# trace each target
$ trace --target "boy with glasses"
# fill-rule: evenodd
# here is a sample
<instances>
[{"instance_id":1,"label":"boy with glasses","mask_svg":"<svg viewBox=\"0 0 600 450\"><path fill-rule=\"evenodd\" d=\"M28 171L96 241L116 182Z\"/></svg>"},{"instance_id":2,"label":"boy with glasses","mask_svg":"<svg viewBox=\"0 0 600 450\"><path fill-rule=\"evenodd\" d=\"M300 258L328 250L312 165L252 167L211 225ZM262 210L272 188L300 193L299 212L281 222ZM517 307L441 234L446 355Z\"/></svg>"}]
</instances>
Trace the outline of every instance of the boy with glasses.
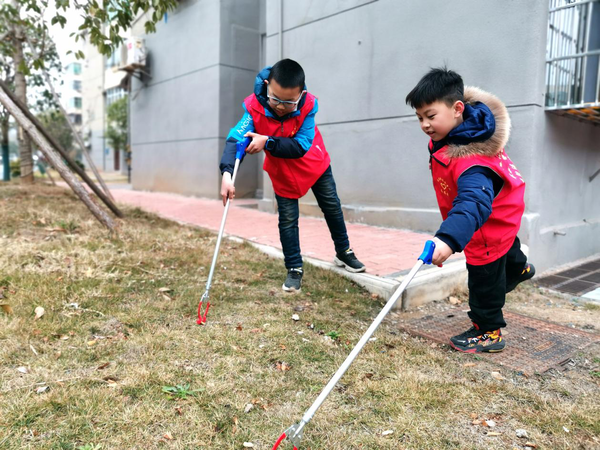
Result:
<instances>
[{"instance_id":1,"label":"boy with glasses","mask_svg":"<svg viewBox=\"0 0 600 450\"><path fill-rule=\"evenodd\" d=\"M243 104L244 115L235 127L229 133L220 166L223 177L221 191L223 203L235 197L235 189L231 180L235 161L236 143L246 137L251 137L252 141L245 152L252 154L265 150L264 170L270 175L278 206L280 238L288 275L282 287L285 292L300 292L303 274L298 225L299 214L298 199L303 197L311 188L324 215L334 243L336 254L333 262L351 272L363 272L366 268L356 257L350 247L340 202L330 164L330 158L314 120L318 106L317 98L306 91L304 71L298 63L289 59L284 59L273 66L264 68L256 77L254 93L246 98Z\"/></svg>"}]
</instances>

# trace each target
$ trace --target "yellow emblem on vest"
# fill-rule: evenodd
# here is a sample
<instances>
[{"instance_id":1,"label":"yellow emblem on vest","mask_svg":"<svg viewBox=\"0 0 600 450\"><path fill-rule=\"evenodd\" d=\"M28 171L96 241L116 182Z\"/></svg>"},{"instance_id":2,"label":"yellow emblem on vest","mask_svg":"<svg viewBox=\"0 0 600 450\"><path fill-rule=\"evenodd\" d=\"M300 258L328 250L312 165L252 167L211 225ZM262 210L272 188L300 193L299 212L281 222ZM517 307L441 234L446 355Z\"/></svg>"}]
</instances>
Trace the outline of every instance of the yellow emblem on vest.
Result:
<instances>
[{"instance_id":1,"label":"yellow emblem on vest","mask_svg":"<svg viewBox=\"0 0 600 450\"><path fill-rule=\"evenodd\" d=\"M439 185L441 191L444 195L448 196L450 195L449 190L449 186L447 182L441 177L438 177L437 181Z\"/></svg>"}]
</instances>

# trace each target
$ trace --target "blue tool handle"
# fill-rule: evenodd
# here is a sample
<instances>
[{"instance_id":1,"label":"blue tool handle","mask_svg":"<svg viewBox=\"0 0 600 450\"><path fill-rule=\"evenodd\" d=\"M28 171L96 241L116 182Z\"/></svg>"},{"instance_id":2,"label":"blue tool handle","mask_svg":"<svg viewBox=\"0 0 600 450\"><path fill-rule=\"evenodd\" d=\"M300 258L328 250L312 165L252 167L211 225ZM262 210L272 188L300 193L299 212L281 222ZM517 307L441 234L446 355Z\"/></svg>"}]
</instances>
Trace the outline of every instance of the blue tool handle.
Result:
<instances>
[{"instance_id":1,"label":"blue tool handle","mask_svg":"<svg viewBox=\"0 0 600 450\"><path fill-rule=\"evenodd\" d=\"M422 253L419 257L418 259L423 261L424 264L432 264L432 259L435 248L435 244L432 240L428 240L425 244L424 249Z\"/></svg>"},{"instance_id":2,"label":"blue tool handle","mask_svg":"<svg viewBox=\"0 0 600 450\"><path fill-rule=\"evenodd\" d=\"M236 159L238 159L242 160L245 154L246 149L248 145L249 145L252 139L249 137L247 137L242 140L237 142L236 145L236 150L237 148L236 155Z\"/></svg>"}]
</instances>

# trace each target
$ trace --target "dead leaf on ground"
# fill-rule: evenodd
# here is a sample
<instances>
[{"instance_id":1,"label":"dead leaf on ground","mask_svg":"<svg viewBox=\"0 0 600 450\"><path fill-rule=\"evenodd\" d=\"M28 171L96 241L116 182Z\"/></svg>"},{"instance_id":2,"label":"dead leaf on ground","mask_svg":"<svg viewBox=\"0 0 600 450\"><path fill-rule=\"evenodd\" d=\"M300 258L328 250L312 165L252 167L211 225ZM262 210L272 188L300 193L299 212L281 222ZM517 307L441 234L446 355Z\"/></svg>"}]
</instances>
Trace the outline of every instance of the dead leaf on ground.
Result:
<instances>
[{"instance_id":1,"label":"dead leaf on ground","mask_svg":"<svg viewBox=\"0 0 600 450\"><path fill-rule=\"evenodd\" d=\"M4 312L5 313L9 315L13 314L13 310L11 306L12 305L6 304L0 304L0 307Z\"/></svg>"},{"instance_id":2,"label":"dead leaf on ground","mask_svg":"<svg viewBox=\"0 0 600 450\"><path fill-rule=\"evenodd\" d=\"M171 433L169 432L168 432L164 434L163 437L164 438L168 440L172 440L174 439Z\"/></svg>"},{"instance_id":3,"label":"dead leaf on ground","mask_svg":"<svg viewBox=\"0 0 600 450\"><path fill-rule=\"evenodd\" d=\"M476 364L471 362L467 363L465 363L464 362L463 367L472 367L476 366Z\"/></svg>"},{"instance_id":4,"label":"dead leaf on ground","mask_svg":"<svg viewBox=\"0 0 600 450\"><path fill-rule=\"evenodd\" d=\"M43 307L39 306L34 309L35 315L34 320L40 319L45 313L45 309Z\"/></svg>"},{"instance_id":5,"label":"dead leaf on ground","mask_svg":"<svg viewBox=\"0 0 600 450\"><path fill-rule=\"evenodd\" d=\"M525 445L525 447L537 448L537 444L530 442L526 442Z\"/></svg>"},{"instance_id":6,"label":"dead leaf on ground","mask_svg":"<svg viewBox=\"0 0 600 450\"><path fill-rule=\"evenodd\" d=\"M101 370L104 369L110 365L110 362L107 362L97 367L97 370Z\"/></svg>"},{"instance_id":7,"label":"dead leaf on ground","mask_svg":"<svg viewBox=\"0 0 600 450\"><path fill-rule=\"evenodd\" d=\"M281 361L280 361L276 363L276 369L283 372L288 371L292 368L291 367L288 363Z\"/></svg>"},{"instance_id":8,"label":"dead leaf on ground","mask_svg":"<svg viewBox=\"0 0 600 450\"><path fill-rule=\"evenodd\" d=\"M112 376L106 376L108 377L104 377L103 380L104 381L108 384L109 387L117 387L117 383L118 379L116 377Z\"/></svg>"},{"instance_id":9,"label":"dead leaf on ground","mask_svg":"<svg viewBox=\"0 0 600 450\"><path fill-rule=\"evenodd\" d=\"M462 303L457 297L451 296L448 298L448 302L453 305L457 305Z\"/></svg>"},{"instance_id":10,"label":"dead leaf on ground","mask_svg":"<svg viewBox=\"0 0 600 450\"><path fill-rule=\"evenodd\" d=\"M236 330L241 331L243 330L242 324L240 323L238 323L237 327L236 325Z\"/></svg>"}]
</instances>

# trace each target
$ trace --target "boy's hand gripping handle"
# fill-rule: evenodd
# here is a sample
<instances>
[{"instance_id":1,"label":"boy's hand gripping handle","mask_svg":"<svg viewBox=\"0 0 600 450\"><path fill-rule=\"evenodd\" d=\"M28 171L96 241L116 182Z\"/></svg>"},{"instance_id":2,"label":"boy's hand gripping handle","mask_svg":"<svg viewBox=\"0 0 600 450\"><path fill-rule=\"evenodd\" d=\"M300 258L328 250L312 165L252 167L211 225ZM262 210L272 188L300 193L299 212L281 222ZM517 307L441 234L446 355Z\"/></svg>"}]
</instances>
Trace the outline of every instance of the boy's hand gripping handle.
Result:
<instances>
[{"instance_id":1,"label":"boy's hand gripping handle","mask_svg":"<svg viewBox=\"0 0 600 450\"><path fill-rule=\"evenodd\" d=\"M252 139L249 137L247 137L242 140L237 142L236 145L236 159L242 160L245 155L245 152L247 147L250 143Z\"/></svg>"},{"instance_id":2,"label":"boy's hand gripping handle","mask_svg":"<svg viewBox=\"0 0 600 450\"><path fill-rule=\"evenodd\" d=\"M432 240L428 240L425 244L424 249L422 253L419 257L418 259L422 261L423 261L424 264L432 264L432 259L435 249L435 244Z\"/></svg>"}]
</instances>

